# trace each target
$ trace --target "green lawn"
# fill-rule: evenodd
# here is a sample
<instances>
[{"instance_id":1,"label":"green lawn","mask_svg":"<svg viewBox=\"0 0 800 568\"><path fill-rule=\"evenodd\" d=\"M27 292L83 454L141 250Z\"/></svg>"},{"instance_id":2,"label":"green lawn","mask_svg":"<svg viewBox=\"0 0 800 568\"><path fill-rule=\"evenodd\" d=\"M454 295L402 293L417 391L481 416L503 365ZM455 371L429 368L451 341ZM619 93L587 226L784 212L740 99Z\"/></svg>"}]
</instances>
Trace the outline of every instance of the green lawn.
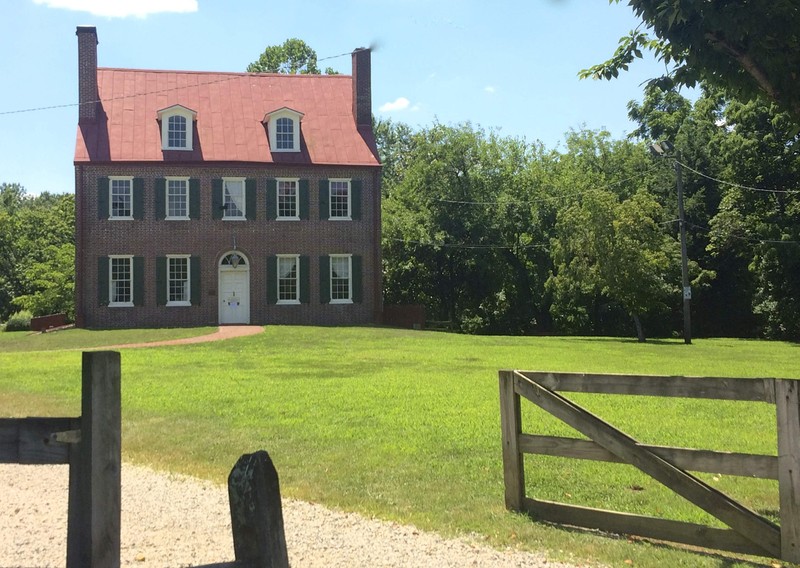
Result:
<instances>
[{"instance_id":1,"label":"green lawn","mask_svg":"<svg viewBox=\"0 0 800 568\"><path fill-rule=\"evenodd\" d=\"M0 352L25 351L43 351L94 348L98 347L169 340L209 334L216 331L217 327L197 328L130 329L106 331L79 329L69 329L45 333L39 333L26 331L18 332L0 332Z\"/></svg>"},{"instance_id":2,"label":"green lawn","mask_svg":"<svg viewBox=\"0 0 800 568\"><path fill-rule=\"evenodd\" d=\"M284 495L419 526L446 535L476 533L493 545L548 550L554 558L633 566L749 566L724 556L598 535L539 524L504 510L497 373L500 368L706 376L793 377L800 375L796 344L737 340L697 340L689 347L678 341L639 343L622 339L483 337L374 328L326 328L270 326L260 335L221 342L123 351L123 450L125 459L223 482L239 455L261 449L269 451L278 469ZM774 407L761 403L727 402L567 394L645 443L776 454ZM553 458L526 456L527 494L539 498L708 523L707 516L627 466ZM10 416L80 414L80 353L75 351L25 352L25 343L0 343L0 413ZM777 508L777 483L708 474L700 477L755 509L773 517ZM570 435L569 430L523 401L525 432Z\"/></svg>"}]
</instances>

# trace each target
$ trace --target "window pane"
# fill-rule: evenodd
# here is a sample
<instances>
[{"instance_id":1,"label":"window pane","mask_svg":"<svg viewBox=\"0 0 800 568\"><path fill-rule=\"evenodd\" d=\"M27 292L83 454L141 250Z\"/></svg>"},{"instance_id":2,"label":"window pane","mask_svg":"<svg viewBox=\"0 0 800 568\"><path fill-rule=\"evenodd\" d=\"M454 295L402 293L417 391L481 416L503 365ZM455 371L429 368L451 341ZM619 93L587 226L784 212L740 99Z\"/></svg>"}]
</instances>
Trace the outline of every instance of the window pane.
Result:
<instances>
[{"instance_id":1,"label":"window pane","mask_svg":"<svg viewBox=\"0 0 800 568\"><path fill-rule=\"evenodd\" d=\"M110 295L110 303L128 303L132 302L131 271L131 258L110 258L111 275L110 282L111 286Z\"/></svg>"},{"instance_id":2,"label":"window pane","mask_svg":"<svg viewBox=\"0 0 800 568\"><path fill-rule=\"evenodd\" d=\"M189 291L188 266L189 258L168 258L168 302L188 302L190 297Z\"/></svg>"},{"instance_id":3,"label":"window pane","mask_svg":"<svg viewBox=\"0 0 800 568\"><path fill-rule=\"evenodd\" d=\"M244 185L244 181L224 181L224 217L228 218L233 217L239 218L245 216Z\"/></svg>"},{"instance_id":4,"label":"window pane","mask_svg":"<svg viewBox=\"0 0 800 568\"><path fill-rule=\"evenodd\" d=\"M278 300L298 300L298 282L297 257L278 257Z\"/></svg>"},{"instance_id":5,"label":"window pane","mask_svg":"<svg viewBox=\"0 0 800 568\"><path fill-rule=\"evenodd\" d=\"M277 195L278 207L278 217L284 217L297 218L297 183L294 181L278 181L277 187L278 197Z\"/></svg>"},{"instance_id":6,"label":"window pane","mask_svg":"<svg viewBox=\"0 0 800 568\"><path fill-rule=\"evenodd\" d=\"M187 135L186 118L182 116L171 116L168 120L168 147L175 148L184 148L187 146L186 141Z\"/></svg>"},{"instance_id":7,"label":"window pane","mask_svg":"<svg viewBox=\"0 0 800 568\"><path fill-rule=\"evenodd\" d=\"M111 180L111 217L132 217L131 180Z\"/></svg>"},{"instance_id":8,"label":"window pane","mask_svg":"<svg viewBox=\"0 0 800 568\"><path fill-rule=\"evenodd\" d=\"M331 257L331 300L350 300L350 257Z\"/></svg>"},{"instance_id":9,"label":"window pane","mask_svg":"<svg viewBox=\"0 0 800 568\"><path fill-rule=\"evenodd\" d=\"M294 121L288 118L279 118L276 123L276 141L278 149L294 149Z\"/></svg>"},{"instance_id":10,"label":"window pane","mask_svg":"<svg viewBox=\"0 0 800 568\"><path fill-rule=\"evenodd\" d=\"M349 181L330 181L330 218L343 217L350 217L349 204Z\"/></svg>"},{"instance_id":11,"label":"window pane","mask_svg":"<svg viewBox=\"0 0 800 568\"><path fill-rule=\"evenodd\" d=\"M167 180L167 216L172 217L184 217L188 216L188 193L186 180Z\"/></svg>"}]
</instances>

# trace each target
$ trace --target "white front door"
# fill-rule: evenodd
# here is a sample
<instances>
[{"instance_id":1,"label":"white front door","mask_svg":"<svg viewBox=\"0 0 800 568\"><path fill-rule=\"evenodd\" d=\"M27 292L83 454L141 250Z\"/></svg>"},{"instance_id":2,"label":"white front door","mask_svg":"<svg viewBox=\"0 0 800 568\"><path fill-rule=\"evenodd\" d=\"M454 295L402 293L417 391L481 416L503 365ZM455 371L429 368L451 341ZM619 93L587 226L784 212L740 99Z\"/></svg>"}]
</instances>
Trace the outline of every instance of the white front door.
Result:
<instances>
[{"instance_id":1,"label":"white front door","mask_svg":"<svg viewBox=\"0 0 800 568\"><path fill-rule=\"evenodd\" d=\"M219 324L250 324L249 267L245 263L235 269L221 264L219 271Z\"/></svg>"}]
</instances>

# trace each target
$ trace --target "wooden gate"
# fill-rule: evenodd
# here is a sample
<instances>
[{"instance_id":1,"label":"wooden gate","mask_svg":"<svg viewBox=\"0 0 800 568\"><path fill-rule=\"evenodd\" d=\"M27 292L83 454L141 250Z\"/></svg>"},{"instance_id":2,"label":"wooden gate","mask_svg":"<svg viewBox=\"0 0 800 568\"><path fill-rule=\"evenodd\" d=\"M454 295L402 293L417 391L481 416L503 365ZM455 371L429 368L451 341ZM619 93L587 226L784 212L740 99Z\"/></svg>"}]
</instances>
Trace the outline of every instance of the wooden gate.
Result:
<instances>
[{"instance_id":1,"label":"wooden gate","mask_svg":"<svg viewBox=\"0 0 800 568\"><path fill-rule=\"evenodd\" d=\"M504 370L499 373L502 435L506 508L524 512L539 520L735 552L778 558L791 562L800 562L800 397L797 380L706 378L533 372ZM646 445L640 443L575 403L560 395L557 391L768 402L776 405L778 456L759 455ZM526 453L631 464L718 519L731 529L721 529L704 525L532 499L525 496L523 457ZM692 475L686 471L717 473L779 480L780 527ZM521 431L520 395L586 436L590 440L526 434Z\"/></svg>"}]
</instances>

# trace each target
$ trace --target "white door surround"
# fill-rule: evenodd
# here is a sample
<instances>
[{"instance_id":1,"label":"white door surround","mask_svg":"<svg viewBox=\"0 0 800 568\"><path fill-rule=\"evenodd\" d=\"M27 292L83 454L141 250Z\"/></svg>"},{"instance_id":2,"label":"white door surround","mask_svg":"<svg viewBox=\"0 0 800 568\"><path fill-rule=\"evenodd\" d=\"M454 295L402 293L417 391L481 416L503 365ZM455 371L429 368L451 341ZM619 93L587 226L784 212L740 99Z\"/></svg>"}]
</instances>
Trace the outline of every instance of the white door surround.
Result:
<instances>
[{"instance_id":1,"label":"white door surround","mask_svg":"<svg viewBox=\"0 0 800 568\"><path fill-rule=\"evenodd\" d=\"M220 325L231 324L250 324L250 266L249 259L241 253L235 250L224 254L220 260L218 268L218 299L219 303L218 318Z\"/></svg>"}]
</instances>

